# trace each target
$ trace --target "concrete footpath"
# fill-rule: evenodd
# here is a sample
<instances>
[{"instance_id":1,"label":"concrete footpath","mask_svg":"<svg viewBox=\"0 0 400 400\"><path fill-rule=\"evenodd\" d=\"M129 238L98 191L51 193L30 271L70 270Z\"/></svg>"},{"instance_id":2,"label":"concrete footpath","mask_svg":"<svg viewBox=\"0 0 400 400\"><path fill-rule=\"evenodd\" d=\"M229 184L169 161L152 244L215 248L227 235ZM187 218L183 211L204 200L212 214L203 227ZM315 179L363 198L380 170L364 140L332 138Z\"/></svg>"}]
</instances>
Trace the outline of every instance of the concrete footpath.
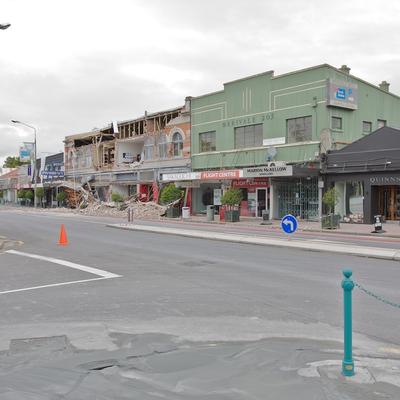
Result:
<instances>
[{"instance_id":1,"label":"concrete footpath","mask_svg":"<svg viewBox=\"0 0 400 400\"><path fill-rule=\"evenodd\" d=\"M373 233L374 229L374 225L368 224L346 223L341 223L339 229L322 229L321 222L316 221L298 220L298 232L311 232L329 234L333 236L338 235L369 236L395 238L400 238L400 223L397 221L384 222L381 233ZM221 225L233 225L230 223L226 223L224 220L220 221L219 215L215 215L215 219L211 222L207 220L205 216L195 215L186 220L179 219L175 220L183 223L187 222L203 224L210 226ZM256 227L261 225L262 219L260 218L246 217L241 217L240 221L232 224L240 229L240 227ZM263 225L263 229L266 231L281 231L280 220L273 220L269 221L269 225Z\"/></svg>"},{"instance_id":2,"label":"concrete footpath","mask_svg":"<svg viewBox=\"0 0 400 400\"><path fill-rule=\"evenodd\" d=\"M167 234L187 237L247 244L282 247L313 251L337 253L344 255L352 255L382 259L400 261L400 250L395 248L372 247L330 242L321 242L317 240L309 239L303 239L279 238L261 237L250 235L231 233L225 233L217 232L206 229L202 230L183 228L177 228L158 226L131 224L108 224L107 226L112 228L161 234Z\"/></svg>"},{"instance_id":3,"label":"concrete footpath","mask_svg":"<svg viewBox=\"0 0 400 400\"><path fill-rule=\"evenodd\" d=\"M115 331L111 333L114 350L82 350L75 347L65 335L32 339L12 340L8 351L0 355L0 399L10 400L33 399L37 400L58 399L80 400L87 399L130 399L153 400L160 399L181 400L198 399L219 400L276 399L283 400L338 399L355 400L398 399L400 382L397 372L400 367L400 360L389 360L364 357L356 357L356 376L349 378L341 376L341 357L340 344L332 341L319 341L294 338L274 338L245 342L194 342L182 340L175 336L156 333L134 335Z\"/></svg>"}]
</instances>

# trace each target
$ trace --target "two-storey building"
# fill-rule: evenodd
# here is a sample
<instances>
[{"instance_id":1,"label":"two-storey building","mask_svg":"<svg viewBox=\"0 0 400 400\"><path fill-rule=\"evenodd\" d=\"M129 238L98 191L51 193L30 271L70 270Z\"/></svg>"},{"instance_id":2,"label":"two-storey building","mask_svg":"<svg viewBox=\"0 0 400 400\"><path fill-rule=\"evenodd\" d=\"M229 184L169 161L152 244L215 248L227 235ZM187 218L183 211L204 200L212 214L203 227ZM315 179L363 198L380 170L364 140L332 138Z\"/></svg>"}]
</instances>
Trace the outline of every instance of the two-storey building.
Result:
<instances>
[{"instance_id":1,"label":"two-storey building","mask_svg":"<svg viewBox=\"0 0 400 400\"><path fill-rule=\"evenodd\" d=\"M65 169L66 179L71 182L73 186L83 185L93 192L95 196L104 201L110 200L112 192L118 193L125 198L137 194L141 201L157 201L162 175L170 173L186 173L190 171L190 102L187 98L185 105L171 109L153 113L146 112L140 117L134 119L111 123L107 127L82 134L67 136L65 140Z\"/></svg>"},{"instance_id":2,"label":"two-storey building","mask_svg":"<svg viewBox=\"0 0 400 400\"><path fill-rule=\"evenodd\" d=\"M223 90L191 98L191 145L193 174L181 179L195 178L198 187L193 191L193 211L201 212L209 204L219 205L221 191L229 187L237 187L243 190L242 215L261 216L264 210L269 210L271 218L279 218L288 212L306 220L320 217L323 184L319 177L321 157L330 149L339 149L378 128L386 125L394 127L400 126L400 98L389 92L389 83L383 82L378 86L351 75L349 67L343 66L339 69L325 64L277 76L271 71L225 83Z\"/></svg>"}]
</instances>

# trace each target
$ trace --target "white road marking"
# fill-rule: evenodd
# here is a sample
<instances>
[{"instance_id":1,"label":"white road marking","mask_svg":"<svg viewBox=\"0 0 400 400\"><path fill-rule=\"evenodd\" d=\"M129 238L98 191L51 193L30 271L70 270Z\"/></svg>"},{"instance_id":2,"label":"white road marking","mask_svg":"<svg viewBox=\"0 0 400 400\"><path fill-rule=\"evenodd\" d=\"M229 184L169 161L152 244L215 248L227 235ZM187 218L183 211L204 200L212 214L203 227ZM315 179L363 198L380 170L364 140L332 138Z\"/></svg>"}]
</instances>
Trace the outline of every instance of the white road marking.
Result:
<instances>
[{"instance_id":1,"label":"white road marking","mask_svg":"<svg viewBox=\"0 0 400 400\"><path fill-rule=\"evenodd\" d=\"M9 250L5 253L12 254L22 256L45 261L57 264L71 268L80 270L89 273L108 279L121 277L122 276L110 272L99 269L78 264L68 261L55 258L49 257L28 253L18 251L14 250Z\"/></svg>"},{"instance_id":2,"label":"white road marking","mask_svg":"<svg viewBox=\"0 0 400 400\"><path fill-rule=\"evenodd\" d=\"M0 292L0 295L5 294L19 292L33 290L37 289L53 287L62 286L73 284L82 283L101 280L109 279L111 278L101 277L99 278L95 278L82 280L65 282L61 283L50 284L46 285L31 287L24 288L5 291Z\"/></svg>"}]
</instances>

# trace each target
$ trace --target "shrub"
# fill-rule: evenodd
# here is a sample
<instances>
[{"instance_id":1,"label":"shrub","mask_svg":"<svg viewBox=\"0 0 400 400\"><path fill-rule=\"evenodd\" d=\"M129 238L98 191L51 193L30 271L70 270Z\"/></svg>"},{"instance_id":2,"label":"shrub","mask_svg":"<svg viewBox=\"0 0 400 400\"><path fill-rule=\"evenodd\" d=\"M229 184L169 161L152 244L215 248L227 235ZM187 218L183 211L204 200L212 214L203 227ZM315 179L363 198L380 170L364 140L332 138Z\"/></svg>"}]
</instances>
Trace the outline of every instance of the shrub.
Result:
<instances>
[{"instance_id":1,"label":"shrub","mask_svg":"<svg viewBox=\"0 0 400 400\"><path fill-rule=\"evenodd\" d=\"M223 205L234 206L238 206L243 198L242 193L240 190L235 188L231 188L226 191L221 198L221 202Z\"/></svg>"},{"instance_id":2,"label":"shrub","mask_svg":"<svg viewBox=\"0 0 400 400\"><path fill-rule=\"evenodd\" d=\"M323 196L322 201L328 208L330 214L334 212L334 208L337 203L338 203L339 199L339 194L336 189L333 187L328 190L327 190Z\"/></svg>"},{"instance_id":3,"label":"shrub","mask_svg":"<svg viewBox=\"0 0 400 400\"><path fill-rule=\"evenodd\" d=\"M114 202L118 203L123 202L123 198L120 194L116 192L112 192L111 196L111 200Z\"/></svg>"},{"instance_id":4,"label":"shrub","mask_svg":"<svg viewBox=\"0 0 400 400\"><path fill-rule=\"evenodd\" d=\"M0 190L0 198L3 198L4 195L3 190Z\"/></svg>"},{"instance_id":5,"label":"shrub","mask_svg":"<svg viewBox=\"0 0 400 400\"><path fill-rule=\"evenodd\" d=\"M183 194L183 191L175 186L175 184L171 183L166 186L166 187L162 189L160 197L160 203L164 205L170 204L171 203L181 198Z\"/></svg>"},{"instance_id":6,"label":"shrub","mask_svg":"<svg viewBox=\"0 0 400 400\"><path fill-rule=\"evenodd\" d=\"M25 199L26 193L26 191L22 189L21 189L17 191L17 198L21 199Z\"/></svg>"}]
</instances>

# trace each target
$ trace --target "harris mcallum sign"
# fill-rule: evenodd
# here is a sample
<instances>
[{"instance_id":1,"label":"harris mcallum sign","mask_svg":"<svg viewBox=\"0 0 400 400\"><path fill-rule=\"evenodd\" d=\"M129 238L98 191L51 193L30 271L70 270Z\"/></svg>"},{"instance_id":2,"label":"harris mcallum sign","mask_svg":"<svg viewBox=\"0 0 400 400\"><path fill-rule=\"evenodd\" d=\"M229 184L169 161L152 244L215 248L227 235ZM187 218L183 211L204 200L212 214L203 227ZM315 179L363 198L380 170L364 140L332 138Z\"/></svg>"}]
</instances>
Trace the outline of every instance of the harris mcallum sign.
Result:
<instances>
[{"instance_id":1,"label":"harris mcallum sign","mask_svg":"<svg viewBox=\"0 0 400 400\"><path fill-rule=\"evenodd\" d=\"M263 166L251 167L243 169L243 178L264 177L270 177L293 176L293 166L278 162L272 162L267 165Z\"/></svg>"}]
</instances>

